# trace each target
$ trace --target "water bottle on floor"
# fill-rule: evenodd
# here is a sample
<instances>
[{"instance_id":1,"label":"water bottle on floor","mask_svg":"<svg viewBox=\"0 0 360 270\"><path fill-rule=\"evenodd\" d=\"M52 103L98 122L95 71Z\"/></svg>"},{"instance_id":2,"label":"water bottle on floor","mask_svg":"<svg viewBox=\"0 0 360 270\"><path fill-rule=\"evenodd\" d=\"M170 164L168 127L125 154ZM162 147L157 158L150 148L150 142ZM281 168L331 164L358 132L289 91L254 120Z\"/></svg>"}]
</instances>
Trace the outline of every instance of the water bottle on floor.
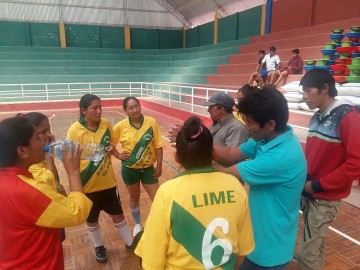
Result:
<instances>
[{"instance_id":1,"label":"water bottle on floor","mask_svg":"<svg viewBox=\"0 0 360 270\"><path fill-rule=\"evenodd\" d=\"M81 155L81 159L85 159L93 161L99 161L104 157L105 153L105 148L103 145L96 143L90 143L84 144L80 143L80 145L83 150ZM52 156L62 160L63 156L62 151L62 145L66 144L65 145L65 147L68 152L69 148L69 145L72 144L74 150L76 146L76 142L67 140L57 140L50 144L44 146L44 152L48 153Z\"/></svg>"}]
</instances>

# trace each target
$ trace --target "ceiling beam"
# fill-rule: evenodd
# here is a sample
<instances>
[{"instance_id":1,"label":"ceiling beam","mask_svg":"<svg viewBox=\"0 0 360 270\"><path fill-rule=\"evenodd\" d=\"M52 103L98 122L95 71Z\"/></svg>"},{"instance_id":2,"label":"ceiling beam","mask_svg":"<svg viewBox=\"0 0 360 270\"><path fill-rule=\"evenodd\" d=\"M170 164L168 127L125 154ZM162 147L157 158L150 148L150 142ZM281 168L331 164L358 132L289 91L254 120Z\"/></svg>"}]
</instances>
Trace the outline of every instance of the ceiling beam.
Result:
<instances>
[{"instance_id":1,"label":"ceiling beam","mask_svg":"<svg viewBox=\"0 0 360 270\"><path fill-rule=\"evenodd\" d=\"M154 0L158 3L163 7L169 12L177 18L182 24L188 28L191 28L192 26L193 25L172 6L166 1L164 0Z\"/></svg>"}]
</instances>

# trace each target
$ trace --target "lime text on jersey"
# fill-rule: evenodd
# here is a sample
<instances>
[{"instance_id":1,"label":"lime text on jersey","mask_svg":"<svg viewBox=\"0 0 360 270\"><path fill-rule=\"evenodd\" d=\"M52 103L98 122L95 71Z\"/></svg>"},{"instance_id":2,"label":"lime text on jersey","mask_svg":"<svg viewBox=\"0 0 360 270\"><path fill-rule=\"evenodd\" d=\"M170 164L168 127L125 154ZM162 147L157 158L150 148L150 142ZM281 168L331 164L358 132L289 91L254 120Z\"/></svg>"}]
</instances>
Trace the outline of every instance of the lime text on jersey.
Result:
<instances>
[{"instance_id":1,"label":"lime text on jersey","mask_svg":"<svg viewBox=\"0 0 360 270\"><path fill-rule=\"evenodd\" d=\"M202 207L211 205L220 204L231 203L235 203L234 196L234 190L231 190L227 191L221 191L217 193L214 192L204 193L202 195L192 195L192 200L194 208Z\"/></svg>"}]
</instances>

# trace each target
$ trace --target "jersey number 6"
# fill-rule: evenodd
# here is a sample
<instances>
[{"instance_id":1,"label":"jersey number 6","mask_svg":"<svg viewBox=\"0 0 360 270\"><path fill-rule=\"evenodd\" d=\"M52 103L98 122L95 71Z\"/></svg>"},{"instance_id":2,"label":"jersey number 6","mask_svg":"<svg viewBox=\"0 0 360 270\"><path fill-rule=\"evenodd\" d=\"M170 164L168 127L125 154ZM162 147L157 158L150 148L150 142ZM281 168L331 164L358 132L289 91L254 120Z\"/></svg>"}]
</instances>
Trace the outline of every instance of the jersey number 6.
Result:
<instances>
[{"instance_id":1,"label":"jersey number 6","mask_svg":"<svg viewBox=\"0 0 360 270\"><path fill-rule=\"evenodd\" d=\"M224 264L228 261L230 256L232 253L232 246L230 242L226 239L217 239L211 242L216 227L220 227L225 235L229 232L229 224L227 220L223 218L214 218L210 223L206 229L203 239L202 244L202 259L205 269L212 269L219 266ZM211 258L213 250L217 247L222 248L224 252L220 262L215 266Z\"/></svg>"}]
</instances>

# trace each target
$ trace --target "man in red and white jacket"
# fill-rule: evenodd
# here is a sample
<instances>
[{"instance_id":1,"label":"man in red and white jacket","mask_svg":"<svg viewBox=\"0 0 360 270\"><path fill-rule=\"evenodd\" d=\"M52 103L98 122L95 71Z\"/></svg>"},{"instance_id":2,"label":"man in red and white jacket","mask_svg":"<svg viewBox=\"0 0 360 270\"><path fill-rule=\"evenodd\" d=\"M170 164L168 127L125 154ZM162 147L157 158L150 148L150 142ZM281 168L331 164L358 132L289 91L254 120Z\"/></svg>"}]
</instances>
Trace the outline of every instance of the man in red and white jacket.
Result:
<instances>
[{"instance_id":1,"label":"man in red and white jacket","mask_svg":"<svg viewBox=\"0 0 360 270\"><path fill-rule=\"evenodd\" d=\"M325 238L327 230L337 214L340 200L347 197L350 193L353 181L359 179L360 173L360 114L359 109L348 102L343 100L336 100L337 91L334 79L328 71L320 69L314 69L305 74L300 82L304 91L303 98L310 109L320 108L311 119L305 152L308 166L307 179L303 193L301 207L304 217L304 234L294 254L302 270L319 270L323 269L325 253Z\"/></svg>"}]
</instances>

